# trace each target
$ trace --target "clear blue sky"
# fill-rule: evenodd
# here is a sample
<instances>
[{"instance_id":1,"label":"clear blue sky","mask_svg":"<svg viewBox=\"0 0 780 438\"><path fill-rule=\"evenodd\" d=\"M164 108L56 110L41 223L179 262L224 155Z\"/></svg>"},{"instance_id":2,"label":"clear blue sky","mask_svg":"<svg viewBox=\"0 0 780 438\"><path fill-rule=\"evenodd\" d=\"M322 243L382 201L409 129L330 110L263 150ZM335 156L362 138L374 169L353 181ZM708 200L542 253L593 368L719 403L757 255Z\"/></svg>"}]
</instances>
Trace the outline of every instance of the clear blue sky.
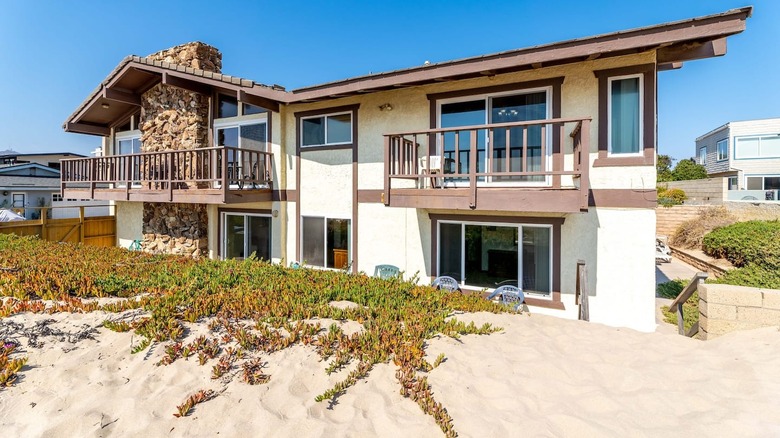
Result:
<instances>
[{"instance_id":1,"label":"clear blue sky","mask_svg":"<svg viewBox=\"0 0 780 438\"><path fill-rule=\"evenodd\" d=\"M98 137L63 133L62 122L127 54L143 55L196 39L215 46L223 52L223 72L269 84L278 83L290 89L359 75L419 65L425 61L438 62L700 16L748 5L740 0L488 1L243 1L63 1L5 0L0 7L0 151L9 148L22 152L69 151L85 154L99 145ZM726 57L688 62L681 70L659 73L659 151L679 159L694 155L694 138L728 121L780 116L780 0L754 0L754 16L747 21L747 31L730 39Z\"/></svg>"}]
</instances>

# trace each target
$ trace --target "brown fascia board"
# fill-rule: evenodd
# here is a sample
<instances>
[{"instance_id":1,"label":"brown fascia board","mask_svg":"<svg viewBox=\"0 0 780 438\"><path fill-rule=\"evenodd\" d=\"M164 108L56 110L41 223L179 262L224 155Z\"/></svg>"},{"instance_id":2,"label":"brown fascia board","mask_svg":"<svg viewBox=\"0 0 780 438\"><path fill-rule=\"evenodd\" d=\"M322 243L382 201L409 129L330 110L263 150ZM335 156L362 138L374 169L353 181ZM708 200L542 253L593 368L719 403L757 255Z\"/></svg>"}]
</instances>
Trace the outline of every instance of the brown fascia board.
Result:
<instances>
[{"instance_id":1,"label":"brown fascia board","mask_svg":"<svg viewBox=\"0 0 780 438\"><path fill-rule=\"evenodd\" d=\"M517 68L524 65L542 64L567 59L574 61L598 55L623 52L632 49L651 49L686 42L704 42L720 39L744 31L745 21L752 13L752 7L745 7L713 15L561 42L508 51L499 53L364 76L297 89L292 91L295 101L326 98L335 94L362 92L367 90L414 82L431 81L447 77L470 74L477 74L486 71ZM670 59L665 62L672 62L677 60Z\"/></svg>"}]
</instances>

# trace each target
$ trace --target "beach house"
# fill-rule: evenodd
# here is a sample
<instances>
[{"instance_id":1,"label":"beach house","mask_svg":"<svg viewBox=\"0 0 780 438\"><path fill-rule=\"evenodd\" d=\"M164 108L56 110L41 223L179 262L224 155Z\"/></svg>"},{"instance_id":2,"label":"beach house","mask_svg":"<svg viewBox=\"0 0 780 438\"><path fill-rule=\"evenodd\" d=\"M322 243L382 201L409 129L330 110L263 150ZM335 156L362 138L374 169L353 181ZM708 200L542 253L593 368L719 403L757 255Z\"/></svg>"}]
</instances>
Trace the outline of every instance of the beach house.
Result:
<instances>
[{"instance_id":1,"label":"beach house","mask_svg":"<svg viewBox=\"0 0 780 438\"><path fill-rule=\"evenodd\" d=\"M654 252L656 189L657 73L680 68L684 62L726 54L726 38L744 31L751 7L704 17L447 62L431 63L291 90L223 74L219 50L196 41L143 57L127 56L63 124L66 131L103 137L105 156L62 161L63 197L110 200L116 203L118 246L140 240L144 250L217 258L257 257L287 264L296 261L311 267L373 273L377 265L390 264L425 283L442 274L456 278L463 290L489 290L506 283L522 287L531 310L569 317L575 316L575 271L580 260L587 268L591 321L646 330L654 329Z\"/></svg>"}]
</instances>

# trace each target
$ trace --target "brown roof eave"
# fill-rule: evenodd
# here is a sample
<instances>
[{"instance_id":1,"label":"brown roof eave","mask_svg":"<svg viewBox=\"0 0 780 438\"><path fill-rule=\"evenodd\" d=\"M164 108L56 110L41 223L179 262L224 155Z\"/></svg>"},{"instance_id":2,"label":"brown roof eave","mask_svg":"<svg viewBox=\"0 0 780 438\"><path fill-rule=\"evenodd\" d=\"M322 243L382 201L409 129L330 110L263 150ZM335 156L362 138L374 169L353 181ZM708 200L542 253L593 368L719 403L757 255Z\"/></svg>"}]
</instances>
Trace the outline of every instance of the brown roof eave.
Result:
<instances>
[{"instance_id":1,"label":"brown roof eave","mask_svg":"<svg viewBox=\"0 0 780 438\"><path fill-rule=\"evenodd\" d=\"M752 6L713 15L658 25L600 35L476 57L421 66L347 79L293 90L294 101L325 99L331 95L339 95L366 91L372 89L421 82L494 70L517 68L523 65L542 64L567 59L576 60L583 57L600 55L640 48L651 49L667 45L691 41L705 41L719 39L741 32L745 29L745 20L752 14Z\"/></svg>"}]
</instances>

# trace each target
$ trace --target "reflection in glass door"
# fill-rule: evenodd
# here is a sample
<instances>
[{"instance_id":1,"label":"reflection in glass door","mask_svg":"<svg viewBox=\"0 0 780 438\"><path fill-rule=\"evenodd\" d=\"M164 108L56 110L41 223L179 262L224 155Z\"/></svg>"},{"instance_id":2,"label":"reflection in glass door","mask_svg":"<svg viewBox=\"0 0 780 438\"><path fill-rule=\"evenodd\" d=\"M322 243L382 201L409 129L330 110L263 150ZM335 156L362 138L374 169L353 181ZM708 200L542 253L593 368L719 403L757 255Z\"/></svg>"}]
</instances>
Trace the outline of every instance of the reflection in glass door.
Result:
<instances>
[{"instance_id":1,"label":"reflection in glass door","mask_svg":"<svg viewBox=\"0 0 780 438\"><path fill-rule=\"evenodd\" d=\"M264 260L270 260L271 254L271 220L270 216L247 215L227 213L223 213L223 258L227 259L232 258L239 259L243 259L253 254L259 259Z\"/></svg>"},{"instance_id":2,"label":"reflection in glass door","mask_svg":"<svg viewBox=\"0 0 780 438\"><path fill-rule=\"evenodd\" d=\"M116 181L122 181L116 186L124 188L128 180L136 187L140 186L141 175L140 174L140 161L136 155L127 159L118 160L117 175ZM122 136L120 133L117 137L115 150L117 155L129 155L141 153L141 142L139 134L126 135Z\"/></svg>"}]
</instances>

